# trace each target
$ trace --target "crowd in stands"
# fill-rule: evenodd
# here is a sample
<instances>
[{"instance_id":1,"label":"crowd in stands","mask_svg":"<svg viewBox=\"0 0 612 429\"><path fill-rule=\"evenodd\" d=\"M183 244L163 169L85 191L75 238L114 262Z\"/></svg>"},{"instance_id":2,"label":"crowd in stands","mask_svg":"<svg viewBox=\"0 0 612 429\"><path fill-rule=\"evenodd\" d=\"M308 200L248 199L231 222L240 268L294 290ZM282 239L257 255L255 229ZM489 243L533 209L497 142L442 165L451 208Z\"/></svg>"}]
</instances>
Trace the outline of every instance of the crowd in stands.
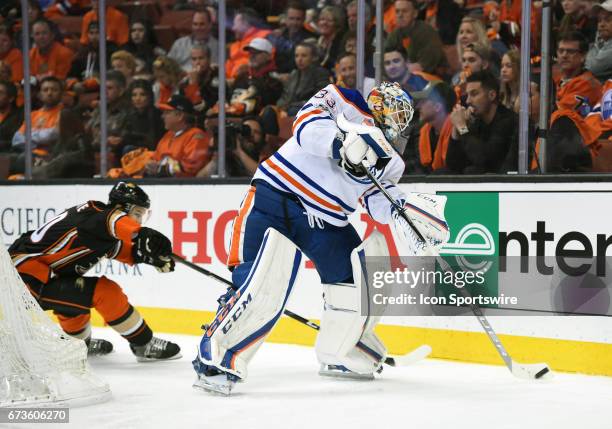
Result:
<instances>
[{"instance_id":1,"label":"crowd in stands","mask_svg":"<svg viewBox=\"0 0 612 429\"><path fill-rule=\"evenodd\" d=\"M101 89L98 0L28 0L30 51L24 53L20 0L5 0L0 7L0 171L18 180L25 172L24 77L29 79L32 91L32 176L38 179L99 176L102 130L105 125L109 177L210 177L218 174L219 103L224 103L226 114L226 165L229 176L248 176L290 136L293 119L307 99L329 83L355 90L357 83L357 0L261 0L253 2L228 1L226 46L219 45L216 2L210 0L106 1L106 87ZM385 0L384 5L384 44L381 61L384 79L397 82L414 98L415 119L404 135L406 174L503 174L518 171L519 85L521 62L528 61L531 68L529 107L529 170L540 173L540 140L545 137L547 173L612 172L612 0L552 0L552 90L547 130L539 130L542 1L531 1L531 56L520 58L522 0ZM365 0L366 25L364 98L375 83L375 1ZM226 100L218 100L220 48L225 50ZM100 91L106 91L106 124L101 123ZM23 55L29 57L30 76L24 76Z\"/></svg>"}]
</instances>

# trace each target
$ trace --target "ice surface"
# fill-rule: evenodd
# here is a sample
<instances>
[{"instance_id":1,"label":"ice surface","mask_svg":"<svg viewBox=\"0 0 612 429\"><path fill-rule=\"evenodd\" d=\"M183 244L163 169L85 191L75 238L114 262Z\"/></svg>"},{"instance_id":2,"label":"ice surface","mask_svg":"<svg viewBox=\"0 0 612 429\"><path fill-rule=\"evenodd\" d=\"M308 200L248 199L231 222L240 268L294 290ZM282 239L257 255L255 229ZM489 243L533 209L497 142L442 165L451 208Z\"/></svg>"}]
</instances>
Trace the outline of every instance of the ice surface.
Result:
<instances>
[{"instance_id":1,"label":"ice surface","mask_svg":"<svg viewBox=\"0 0 612 429\"><path fill-rule=\"evenodd\" d=\"M503 366L487 366L429 359L409 367L385 369L380 377L373 382L322 378L317 374L318 366L313 348L265 343L249 367L250 375L246 382L237 385L231 397L221 397L194 390L191 386L195 378L191 365L199 337L161 334L157 336L177 342L182 348L183 358L175 361L137 364L124 340L109 329L94 329L94 336L112 340L116 351L105 357L90 359L93 370L110 383L114 398L108 403L70 410L70 423L56 426L64 428L212 428L269 429L372 428L389 429L402 428L495 429L552 428L612 429L612 378L557 373L552 380L534 382L516 379Z\"/></svg>"}]
</instances>

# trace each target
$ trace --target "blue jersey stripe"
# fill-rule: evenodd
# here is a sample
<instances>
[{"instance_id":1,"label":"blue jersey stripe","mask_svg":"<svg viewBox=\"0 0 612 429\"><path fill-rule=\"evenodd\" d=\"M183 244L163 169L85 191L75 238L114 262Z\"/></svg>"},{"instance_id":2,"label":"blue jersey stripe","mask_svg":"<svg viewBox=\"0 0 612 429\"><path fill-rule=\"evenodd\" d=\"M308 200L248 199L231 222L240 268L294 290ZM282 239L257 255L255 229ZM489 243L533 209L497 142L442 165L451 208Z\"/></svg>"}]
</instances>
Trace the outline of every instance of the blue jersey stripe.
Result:
<instances>
[{"instance_id":1,"label":"blue jersey stripe","mask_svg":"<svg viewBox=\"0 0 612 429\"><path fill-rule=\"evenodd\" d=\"M300 124L300 125L296 134L296 138L299 145L301 146L300 139L300 135L305 126L312 122L319 120L323 120L324 119L333 121L331 117L329 116L315 116L315 117L308 120Z\"/></svg>"},{"instance_id":2,"label":"blue jersey stripe","mask_svg":"<svg viewBox=\"0 0 612 429\"><path fill-rule=\"evenodd\" d=\"M351 213L355 210L342 201L341 199L325 190L302 172L281 155L277 152L272 156L278 160L301 178L308 184L321 193L334 201Z\"/></svg>"},{"instance_id":3,"label":"blue jersey stripe","mask_svg":"<svg viewBox=\"0 0 612 429\"><path fill-rule=\"evenodd\" d=\"M306 205L330 217L343 221L347 221L348 217L343 213L339 214L328 211L313 203L305 199L306 197L289 188L279 179L266 169L262 163L259 167L259 170L267 176L279 186L283 189L290 193L294 194L299 197L301 202Z\"/></svg>"}]
</instances>

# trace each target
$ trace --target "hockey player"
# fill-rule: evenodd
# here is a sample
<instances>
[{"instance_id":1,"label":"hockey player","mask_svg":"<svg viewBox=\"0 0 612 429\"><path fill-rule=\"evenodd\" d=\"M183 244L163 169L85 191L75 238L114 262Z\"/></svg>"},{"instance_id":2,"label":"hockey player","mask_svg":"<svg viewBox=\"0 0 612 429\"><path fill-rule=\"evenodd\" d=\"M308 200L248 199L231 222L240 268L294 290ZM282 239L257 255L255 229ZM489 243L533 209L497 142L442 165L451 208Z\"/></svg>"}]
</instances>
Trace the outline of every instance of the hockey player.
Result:
<instances>
[{"instance_id":1,"label":"hockey player","mask_svg":"<svg viewBox=\"0 0 612 429\"><path fill-rule=\"evenodd\" d=\"M420 231L431 244L438 245L448 239L448 228L443 216L444 197L416 194L405 195L396 185L404 170L404 164L399 154L401 134L408 126L414 113L411 98L399 85L385 82L371 91L366 102L359 92L330 84L313 96L299 111L293 125L293 136L274 154L259 166L233 225L228 264L234 285L219 299L220 305L215 319L206 329L193 364L198 377L193 387L228 394L236 381L246 378L248 363L282 313L294 283L302 252L312 260L323 283L324 295L324 310L315 347L322 375L346 376L370 379L382 367L387 350L373 330L380 318L361 313L359 305L363 284L361 280L362 264L366 256L388 256L387 246L380 233L374 233L363 243L348 219L360 200L370 216L378 222L395 225L403 237L411 242L416 254L419 243L410 227L366 176L364 169L368 169L398 202L406 205L411 216L420 226Z\"/></svg>"},{"instance_id":2,"label":"hockey player","mask_svg":"<svg viewBox=\"0 0 612 429\"><path fill-rule=\"evenodd\" d=\"M171 342L155 337L144 319L130 303L119 285L106 277L87 277L83 276L103 257L131 264L144 263L156 267L159 272L169 272L174 270L174 262L171 258L172 249L169 239L156 230L141 226L148 217L150 205L149 197L141 188L132 183L119 182L110 191L108 205L94 200L68 209L36 230L25 233L10 246L9 253L21 277L31 293L45 310L53 310L65 332L87 342L89 355L102 355L112 352L113 346L109 341L91 338L90 309L95 308L107 324L128 341L131 349L138 361L151 361L181 358L179 346Z\"/></svg>"}]
</instances>

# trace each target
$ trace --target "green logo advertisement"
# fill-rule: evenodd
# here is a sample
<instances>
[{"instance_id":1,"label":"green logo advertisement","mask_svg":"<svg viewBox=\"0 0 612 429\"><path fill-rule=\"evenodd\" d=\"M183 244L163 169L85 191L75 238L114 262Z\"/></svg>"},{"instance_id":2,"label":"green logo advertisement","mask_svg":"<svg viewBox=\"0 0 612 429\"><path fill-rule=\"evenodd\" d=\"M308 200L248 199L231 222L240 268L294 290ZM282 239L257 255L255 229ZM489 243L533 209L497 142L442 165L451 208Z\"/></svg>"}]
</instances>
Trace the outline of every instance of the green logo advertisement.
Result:
<instances>
[{"instance_id":1,"label":"green logo advertisement","mask_svg":"<svg viewBox=\"0 0 612 429\"><path fill-rule=\"evenodd\" d=\"M497 192L443 192L448 199L446 204L445 215L451 232L449 241L442 249L440 253L453 269L459 271L479 271L484 274L485 282L481 285L474 285L466 287L473 296L479 295L486 296L498 296L498 264L499 210L499 196ZM455 286L442 284L436 287L437 295L447 297L451 294L458 294Z\"/></svg>"}]
</instances>

